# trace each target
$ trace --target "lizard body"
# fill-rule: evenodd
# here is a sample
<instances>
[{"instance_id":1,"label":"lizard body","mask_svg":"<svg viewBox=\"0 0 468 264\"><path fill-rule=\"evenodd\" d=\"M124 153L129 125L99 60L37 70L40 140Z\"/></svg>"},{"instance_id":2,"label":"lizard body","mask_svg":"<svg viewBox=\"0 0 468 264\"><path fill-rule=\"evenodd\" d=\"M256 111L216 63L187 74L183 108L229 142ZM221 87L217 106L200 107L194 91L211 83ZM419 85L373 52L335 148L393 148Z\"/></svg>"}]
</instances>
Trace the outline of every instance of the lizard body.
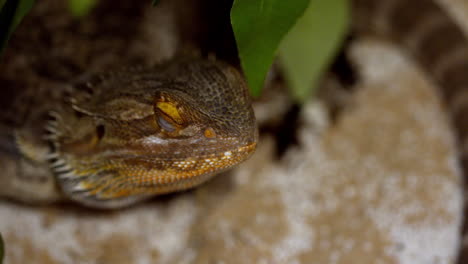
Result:
<instances>
[{"instance_id":1,"label":"lizard body","mask_svg":"<svg viewBox=\"0 0 468 264\"><path fill-rule=\"evenodd\" d=\"M373 0L353 0L353 25L356 32L375 35L389 39L399 44L420 64L433 80L439 84L440 94L448 109L452 118L460 145L463 164L468 165L468 117L468 69L468 38L461 29L447 13L433 0L416 0L412 1L394 0L377 1Z\"/></svg>"},{"instance_id":2,"label":"lizard body","mask_svg":"<svg viewBox=\"0 0 468 264\"><path fill-rule=\"evenodd\" d=\"M37 4L15 34L5 55L0 76L3 98L0 133L0 163L4 172L0 177L2 195L29 202L71 199L87 206L101 208L115 208L129 205L151 196L186 189L202 183L215 174L244 160L256 149L257 129L246 84L242 75L234 68L221 61L182 57L153 65L151 49L146 50L133 40L145 37L138 30L144 16L144 5L134 5L128 1L110 1L104 8L107 21L98 19L102 9L93 10L94 22L78 22L65 16L62 1L48 1L45 5ZM130 25L122 28L119 21L112 17L129 16ZM120 70L113 65L135 65L141 66Z\"/></svg>"},{"instance_id":3,"label":"lizard body","mask_svg":"<svg viewBox=\"0 0 468 264\"><path fill-rule=\"evenodd\" d=\"M442 9L438 2L431 0L387 0L383 1L373 0L352 0L354 29L359 34L370 34L388 39L402 46L420 65L438 85L440 95L447 109L455 131L460 158L460 166L464 175L465 186L468 175L468 37L455 22L454 18ZM461 248L458 263L466 263L468 258L468 244L464 243ZM462 238L466 242L468 222L468 207L465 203L465 217ZM465 197L467 192L465 187Z\"/></svg>"}]
</instances>

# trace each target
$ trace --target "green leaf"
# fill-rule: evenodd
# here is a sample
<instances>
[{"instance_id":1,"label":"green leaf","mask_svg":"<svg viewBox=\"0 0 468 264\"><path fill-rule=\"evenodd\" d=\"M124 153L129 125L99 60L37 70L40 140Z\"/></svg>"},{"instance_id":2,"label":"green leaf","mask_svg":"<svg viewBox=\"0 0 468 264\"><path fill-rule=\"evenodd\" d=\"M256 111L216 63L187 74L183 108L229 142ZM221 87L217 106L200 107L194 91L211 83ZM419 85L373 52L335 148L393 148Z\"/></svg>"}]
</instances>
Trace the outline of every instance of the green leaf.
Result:
<instances>
[{"instance_id":1,"label":"green leaf","mask_svg":"<svg viewBox=\"0 0 468 264\"><path fill-rule=\"evenodd\" d=\"M68 0L69 6L69 8L72 14L76 17L82 17L86 15L90 12L92 8L96 6L98 0Z\"/></svg>"},{"instance_id":2,"label":"green leaf","mask_svg":"<svg viewBox=\"0 0 468 264\"><path fill-rule=\"evenodd\" d=\"M259 96L266 75L274 59L275 53L281 40L302 14L308 5L309 0L296 0L292 1L278 0L235 0L231 10L231 22L236 40L239 54L243 70L251 91L255 96Z\"/></svg>"},{"instance_id":3,"label":"green leaf","mask_svg":"<svg viewBox=\"0 0 468 264\"><path fill-rule=\"evenodd\" d=\"M3 262L4 254L4 245L3 240L0 232L0 264L4 263Z\"/></svg>"},{"instance_id":4,"label":"green leaf","mask_svg":"<svg viewBox=\"0 0 468 264\"><path fill-rule=\"evenodd\" d=\"M284 71L286 80L291 90L293 97L296 101L302 102L308 98L316 88L318 80L326 69L336 53L348 29L349 17L349 4L348 0L311 0L310 4L303 15L281 43L279 51L279 58Z\"/></svg>"},{"instance_id":5,"label":"green leaf","mask_svg":"<svg viewBox=\"0 0 468 264\"><path fill-rule=\"evenodd\" d=\"M152 5L155 6L158 4L159 4L160 0L152 0Z\"/></svg>"},{"instance_id":6,"label":"green leaf","mask_svg":"<svg viewBox=\"0 0 468 264\"><path fill-rule=\"evenodd\" d=\"M10 36L14 31L16 27L20 22L21 20L31 8L34 3L34 0L5 0L0 3L2 3L0 13L0 54L4 50Z\"/></svg>"}]
</instances>

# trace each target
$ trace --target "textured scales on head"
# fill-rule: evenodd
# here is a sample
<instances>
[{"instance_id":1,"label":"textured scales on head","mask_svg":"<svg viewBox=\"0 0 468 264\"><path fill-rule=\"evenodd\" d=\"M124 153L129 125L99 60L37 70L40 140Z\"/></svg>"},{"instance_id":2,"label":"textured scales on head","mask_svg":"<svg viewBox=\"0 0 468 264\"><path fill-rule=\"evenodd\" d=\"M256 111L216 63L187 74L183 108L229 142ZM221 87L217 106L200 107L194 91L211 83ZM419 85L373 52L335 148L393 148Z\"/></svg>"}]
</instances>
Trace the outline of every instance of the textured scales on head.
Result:
<instances>
[{"instance_id":1,"label":"textured scales on head","mask_svg":"<svg viewBox=\"0 0 468 264\"><path fill-rule=\"evenodd\" d=\"M238 71L222 62L197 59L178 59L155 67L134 69L108 74L86 84L87 89L77 89L71 100L71 105L55 112L53 120L47 128L52 133L49 137L54 147L54 153L51 157L51 166L57 174L58 182L63 191L69 198L92 207L111 208L125 206L151 196L185 189L198 185L217 173L247 159L255 150L258 134L249 94L244 79Z\"/></svg>"}]
</instances>

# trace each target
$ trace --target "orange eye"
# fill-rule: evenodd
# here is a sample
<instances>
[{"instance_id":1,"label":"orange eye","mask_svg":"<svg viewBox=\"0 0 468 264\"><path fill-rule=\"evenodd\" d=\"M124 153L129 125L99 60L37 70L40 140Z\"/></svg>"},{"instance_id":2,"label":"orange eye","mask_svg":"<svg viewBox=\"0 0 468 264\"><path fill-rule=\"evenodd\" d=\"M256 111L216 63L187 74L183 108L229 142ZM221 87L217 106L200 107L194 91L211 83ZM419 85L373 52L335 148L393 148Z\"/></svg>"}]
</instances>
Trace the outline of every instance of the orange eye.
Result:
<instances>
[{"instance_id":1,"label":"orange eye","mask_svg":"<svg viewBox=\"0 0 468 264\"><path fill-rule=\"evenodd\" d=\"M158 119L158 123L160 127L168 132L174 132L176 129L176 127L164 118L165 117L159 116Z\"/></svg>"},{"instance_id":2,"label":"orange eye","mask_svg":"<svg viewBox=\"0 0 468 264\"><path fill-rule=\"evenodd\" d=\"M167 97L160 97L155 103L154 107L155 107L156 120L161 128L167 132L172 133L182 127L184 123L184 120L181 115L181 111L175 102L170 101Z\"/></svg>"},{"instance_id":3,"label":"orange eye","mask_svg":"<svg viewBox=\"0 0 468 264\"><path fill-rule=\"evenodd\" d=\"M164 114L175 122L175 123L180 125L183 124L183 120L178 109L176 105L175 105L171 102L166 102L162 101L156 103L156 108Z\"/></svg>"}]
</instances>

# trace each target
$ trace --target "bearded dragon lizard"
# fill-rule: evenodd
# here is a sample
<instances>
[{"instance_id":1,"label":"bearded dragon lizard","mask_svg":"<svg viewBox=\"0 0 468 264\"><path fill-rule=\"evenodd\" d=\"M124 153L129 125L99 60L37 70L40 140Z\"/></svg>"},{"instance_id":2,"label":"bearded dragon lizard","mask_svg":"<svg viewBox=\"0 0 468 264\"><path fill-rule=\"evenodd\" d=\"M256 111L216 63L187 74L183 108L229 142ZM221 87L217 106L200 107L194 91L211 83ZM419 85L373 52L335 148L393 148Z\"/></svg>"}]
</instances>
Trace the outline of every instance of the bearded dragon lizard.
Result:
<instances>
[{"instance_id":1,"label":"bearded dragon lizard","mask_svg":"<svg viewBox=\"0 0 468 264\"><path fill-rule=\"evenodd\" d=\"M58 2L51 1L46 5L38 4L13 38L4 60L0 83L5 102L1 105L3 115L0 130L0 162L2 170L0 178L4 196L29 202L69 199L90 207L101 208L117 208L129 205L152 196L186 189L199 185L214 175L247 159L255 151L258 134L248 89L243 77L236 69L221 61L198 58L178 58L152 66L142 66L87 76L80 76L89 63L101 71L110 64L118 63L120 55L102 60L98 50L81 45L101 45L109 54L126 52L132 49L128 34L138 29L138 23L124 31L119 24L103 25L87 25L65 18ZM131 19L137 20L143 14L140 6L126 8L124 3L114 2L117 10L105 9L106 16L137 13ZM111 34L122 33L118 40ZM68 81L79 78L72 86ZM80 62L89 58L94 62ZM49 72L48 65L55 66ZM32 74L28 66L37 72ZM31 40L36 46L28 45Z\"/></svg>"}]
</instances>

